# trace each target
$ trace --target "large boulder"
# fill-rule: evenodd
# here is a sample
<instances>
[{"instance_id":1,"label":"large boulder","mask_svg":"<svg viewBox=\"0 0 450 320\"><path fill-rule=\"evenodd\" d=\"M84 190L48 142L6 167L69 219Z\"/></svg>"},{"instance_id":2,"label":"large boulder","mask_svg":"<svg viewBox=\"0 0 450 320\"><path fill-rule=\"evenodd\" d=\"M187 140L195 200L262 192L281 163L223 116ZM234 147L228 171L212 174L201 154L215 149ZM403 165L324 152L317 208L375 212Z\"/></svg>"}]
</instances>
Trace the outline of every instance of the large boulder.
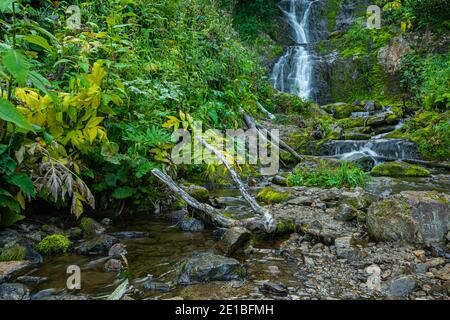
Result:
<instances>
[{"instance_id":1,"label":"large boulder","mask_svg":"<svg viewBox=\"0 0 450 320\"><path fill-rule=\"evenodd\" d=\"M375 239L383 241L404 241L412 243L431 243L444 241L449 228L450 205L449 204L450 196L432 191L404 191L399 194L393 196L389 198L372 204L369 208L367 216L367 228L370 235Z\"/></svg>"},{"instance_id":2,"label":"large boulder","mask_svg":"<svg viewBox=\"0 0 450 320\"><path fill-rule=\"evenodd\" d=\"M83 217L80 222L80 226L83 231L84 235L90 237L97 236L102 234L106 231L104 227L99 223L93 219L88 217Z\"/></svg>"},{"instance_id":3,"label":"large boulder","mask_svg":"<svg viewBox=\"0 0 450 320\"><path fill-rule=\"evenodd\" d=\"M430 176L430 172L426 169L418 165L409 164L404 162L398 161L392 162L386 162L374 167L371 171L371 174L375 176L380 176L401 177L425 177Z\"/></svg>"},{"instance_id":4,"label":"large boulder","mask_svg":"<svg viewBox=\"0 0 450 320\"><path fill-rule=\"evenodd\" d=\"M320 107L328 113L333 115L335 119L341 119L348 118L351 116L353 112L364 112L364 108L361 106L344 103L335 103L326 105Z\"/></svg>"},{"instance_id":5,"label":"large boulder","mask_svg":"<svg viewBox=\"0 0 450 320\"><path fill-rule=\"evenodd\" d=\"M204 282L217 281L221 281L242 280L245 278L246 272L243 266L235 259L222 256L207 252L202 252L198 253L195 253L188 258L182 265L178 277L178 283L181 284L186 285Z\"/></svg>"},{"instance_id":6,"label":"large boulder","mask_svg":"<svg viewBox=\"0 0 450 320\"><path fill-rule=\"evenodd\" d=\"M209 193L208 189L205 188L194 184L190 184L188 185L183 185L182 187L184 190L186 192L191 196L197 200L201 202L209 202Z\"/></svg>"},{"instance_id":7,"label":"large boulder","mask_svg":"<svg viewBox=\"0 0 450 320\"><path fill-rule=\"evenodd\" d=\"M199 232L205 229L204 224L202 221L195 218L189 216L185 216L183 220L181 221L180 226L181 230L185 231L186 232Z\"/></svg>"},{"instance_id":8,"label":"large boulder","mask_svg":"<svg viewBox=\"0 0 450 320\"><path fill-rule=\"evenodd\" d=\"M231 256L238 250L244 246L250 238L251 234L247 229L240 227L233 227L226 230L216 245L219 250L223 252L227 256Z\"/></svg>"}]
</instances>

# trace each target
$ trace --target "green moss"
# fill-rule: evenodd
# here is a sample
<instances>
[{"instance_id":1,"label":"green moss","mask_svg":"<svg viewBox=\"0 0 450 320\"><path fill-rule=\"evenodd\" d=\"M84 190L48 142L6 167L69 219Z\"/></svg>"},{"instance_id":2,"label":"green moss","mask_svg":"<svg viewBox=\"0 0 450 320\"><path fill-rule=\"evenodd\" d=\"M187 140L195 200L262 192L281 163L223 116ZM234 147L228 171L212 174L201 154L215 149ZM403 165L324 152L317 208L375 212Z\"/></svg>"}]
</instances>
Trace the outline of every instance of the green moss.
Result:
<instances>
[{"instance_id":1,"label":"green moss","mask_svg":"<svg viewBox=\"0 0 450 320\"><path fill-rule=\"evenodd\" d=\"M336 121L337 125L344 129L348 129L356 127L365 127L366 118L347 118L347 119L343 119Z\"/></svg>"},{"instance_id":2,"label":"green moss","mask_svg":"<svg viewBox=\"0 0 450 320\"><path fill-rule=\"evenodd\" d=\"M351 104L343 103L332 103L334 104L329 104L321 107L323 108L323 109L334 116L334 118L339 119L349 118L353 112L363 112L364 108L360 106L356 106Z\"/></svg>"},{"instance_id":3,"label":"green moss","mask_svg":"<svg viewBox=\"0 0 450 320\"><path fill-rule=\"evenodd\" d=\"M403 162L395 161L397 162L388 162L381 164L377 166L372 169L371 174L375 176L381 176L402 177L425 177L430 175L430 172L426 169L420 166L410 164Z\"/></svg>"},{"instance_id":4,"label":"green moss","mask_svg":"<svg viewBox=\"0 0 450 320\"><path fill-rule=\"evenodd\" d=\"M25 247L22 246L18 244L15 244L11 246L6 246L1 250L0 255L0 261L16 261L23 260L25 259L26 251Z\"/></svg>"},{"instance_id":5,"label":"green moss","mask_svg":"<svg viewBox=\"0 0 450 320\"><path fill-rule=\"evenodd\" d=\"M279 233L293 233L298 231L297 225L296 224L294 220L284 221L278 220L276 224L276 232Z\"/></svg>"},{"instance_id":6,"label":"green moss","mask_svg":"<svg viewBox=\"0 0 450 320\"><path fill-rule=\"evenodd\" d=\"M266 187L259 192L256 197L259 200L266 203L279 203L288 199L289 195L286 193L279 192L270 187Z\"/></svg>"},{"instance_id":7,"label":"green moss","mask_svg":"<svg viewBox=\"0 0 450 320\"><path fill-rule=\"evenodd\" d=\"M63 235L54 234L46 237L35 246L36 250L40 253L44 255L48 255L67 252L67 251L71 244L70 240L65 236Z\"/></svg>"}]
</instances>

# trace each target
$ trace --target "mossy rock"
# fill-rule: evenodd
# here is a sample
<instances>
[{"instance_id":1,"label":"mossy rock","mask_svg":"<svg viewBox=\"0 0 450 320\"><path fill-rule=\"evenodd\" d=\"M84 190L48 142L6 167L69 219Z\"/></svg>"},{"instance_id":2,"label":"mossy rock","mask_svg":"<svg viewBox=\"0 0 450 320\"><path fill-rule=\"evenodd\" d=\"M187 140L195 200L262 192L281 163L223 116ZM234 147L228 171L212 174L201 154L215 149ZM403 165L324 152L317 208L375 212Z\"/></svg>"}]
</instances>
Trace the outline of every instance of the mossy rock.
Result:
<instances>
[{"instance_id":1,"label":"mossy rock","mask_svg":"<svg viewBox=\"0 0 450 320\"><path fill-rule=\"evenodd\" d=\"M357 127L359 128L364 127L366 127L366 118L365 118L359 117L361 118L351 118L341 119L337 121L337 125L342 128L345 129L349 129Z\"/></svg>"},{"instance_id":2,"label":"mossy rock","mask_svg":"<svg viewBox=\"0 0 450 320\"><path fill-rule=\"evenodd\" d=\"M201 202L209 202L209 197L210 197L208 189L205 188L194 184L191 184L183 186L184 191L185 191L191 196L197 200Z\"/></svg>"},{"instance_id":3,"label":"mossy rock","mask_svg":"<svg viewBox=\"0 0 450 320\"><path fill-rule=\"evenodd\" d=\"M94 236L102 234L105 232L105 228L99 223L93 219L88 217L85 217L81 219L80 223L80 227L83 231L84 236Z\"/></svg>"},{"instance_id":4,"label":"mossy rock","mask_svg":"<svg viewBox=\"0 0 450 320\"><path fill-rule=\"evenodd\" d=\"M9 246L5 246L0 252L0 261L4 262L5 261L16 261L25 260L26 254L26 248L19 244L17 243Z\"/></svg>"},{"instance_id":5,"label":"mossy rock","mask_svg":"<svg viewBox=\"0 0 450 320\"><path fill-rule=\"evenodd\" d=\"M258 200L268 204L277 203L283 202L289 198L289 194L282 192L276 191L274 188L270 187L266 187L259 192L256 197Z\"/></svg>"},{"instance_id":6,"label":"mossy rock","mask_svg":"<svg viewBox=\"0 0 450 320\"><path fill-rule=\"evenodd\" d=\"M418 165L409 164L404 162L396 161L394 162L388 162L381 164L377 166L372 169L371 174L375 176L403 177L425 177L430 176L430 172L426 169Z\"/></svg>"},{"instance_id":7,"label":"mossy rock","mask_svg":"<svg viewBox=\"0 0 450 320\"><path fill-rule=\"evenodd\" d=\"M337 119L342 119L349 118L353 112L364 112L364 108L360 106L344 103L332 103L334 104L329 104L321 107L328 113L331 114Z\"/></svg>"},{"instance_id":8,"label":"mossy rock","mask_svg":"<svg viewBox=\"0 0 450 320\"><path fill-rule=\"evenodd\" d=\"M70 240L65 236L63 235L55 234L46 237L35 246L36 250L40 253L44 255L48 255L62 253L66 253L69 248L71 244Z\"/></svg>"}]
</instances>

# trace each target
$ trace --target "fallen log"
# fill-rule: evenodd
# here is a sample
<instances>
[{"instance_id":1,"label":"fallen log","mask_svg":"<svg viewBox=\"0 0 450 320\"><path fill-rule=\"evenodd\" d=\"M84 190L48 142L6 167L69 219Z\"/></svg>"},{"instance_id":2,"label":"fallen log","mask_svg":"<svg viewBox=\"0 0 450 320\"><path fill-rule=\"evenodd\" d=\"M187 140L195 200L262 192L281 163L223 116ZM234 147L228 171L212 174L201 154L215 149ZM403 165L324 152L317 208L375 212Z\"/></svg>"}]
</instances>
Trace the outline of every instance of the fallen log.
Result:
<instances>
[{"instance_id":1,"label":"fallen log","mask_svg":"<svg viewBox=\"0 0 450 320\"><path fill-rule=\"evenodd\" d=\"M200 137L195 138L200 142L201 142L204 147L215 154L221 161L225 166L229 172L235 184L238 188L240 192L243 197L249 204L253 211L262 217L264 221L265 231L269 232L273 232L276 226L274 219L271 213L266 209L260 206L256 201L247 191L245 187L241 181L238 175L223 155L223 154L208 144L205 140Z\"/></svg>"},{"instance_id":2,"label":"fallen log","mask_svg":"<svg viewBox=\"0 0 450 320\"><path fill-rule=\"evenodd\" d=\"M162 182L175 194L184 200L188 205L196 210L195 213L198 218L219 228L243 227L251 231L259 230L267 232L271 232L274 230L266 228L266 225L261 217L256 217L240 220L236 220L225 216L222 211L207 204L200 202L191 196L175 183L171 177L162 172L158 169L153 169L151 173Z\"/></svg>"}]
</instances>

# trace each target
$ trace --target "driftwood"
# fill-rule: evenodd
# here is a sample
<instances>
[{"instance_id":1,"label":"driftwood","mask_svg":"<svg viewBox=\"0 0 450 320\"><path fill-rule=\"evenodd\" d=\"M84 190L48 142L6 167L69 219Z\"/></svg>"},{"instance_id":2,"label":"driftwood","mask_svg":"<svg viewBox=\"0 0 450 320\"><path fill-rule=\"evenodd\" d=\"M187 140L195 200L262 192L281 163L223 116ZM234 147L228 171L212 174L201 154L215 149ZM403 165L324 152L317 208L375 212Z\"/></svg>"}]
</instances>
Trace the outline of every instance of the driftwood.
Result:
<instances>
[{"instance_id":1,"label":"driftwood","mask_svg":"<svg viewBox=\"0 0 450 320\"><path fill-rule=\"evenodd\" d=\"M172 192L184 200L192 208L196 209L195 214L202 220L215 226L220 228L243 227L251 231L258 230L264 231L270 233L274 231L275 227L275 223L272 219L270 226L266 221L260 217L256 217L240 220L236 220L225 216L222 211L207 204L200 202L191 196L175 183L171 177L162 172L158 169L153 169L152 174L165 184Z\"/></svg>"},{"instance_id":2,"label":"driftwood","mask_svg":"<svg viewBox=\"0 0 450 320\"><path fill-rule=\"evenodd\" d=\"M272 143L277 145L286 151L292 154L297 160L302 161L305 159L300 155L292 148L286 143L282 140L276 137L272 136L268 130L262 126L256 123L256 122L253 117L252 117L246 113L243 113L243 118L246 125L249 129L256 129L260 135L260 137L262 137L265 139L266 136L270 138Z\"/></svg>"},{"instance_id":3,"label":"driftwood","mask_svg":"<svg viewBox=\"0 0 450 320\"><path fill-rule=\"evenodd\" d=\"M241 181L238 175L234 170L230 164L223 155L223 154L208 144L205 140L200 137L196 137L197 140L201 142L204 147L215 154L221 161L225 165L231 176L235 184L238 188L240 192L243 197L251 207L254 212L261 216L263 220L263 224L265 228L265 231L270 232L274 231L275 227L276 227L274 219L271 213L266 209L260 206L256 201L247 191L245 187Z\"/></svg>"}]
</instances>

